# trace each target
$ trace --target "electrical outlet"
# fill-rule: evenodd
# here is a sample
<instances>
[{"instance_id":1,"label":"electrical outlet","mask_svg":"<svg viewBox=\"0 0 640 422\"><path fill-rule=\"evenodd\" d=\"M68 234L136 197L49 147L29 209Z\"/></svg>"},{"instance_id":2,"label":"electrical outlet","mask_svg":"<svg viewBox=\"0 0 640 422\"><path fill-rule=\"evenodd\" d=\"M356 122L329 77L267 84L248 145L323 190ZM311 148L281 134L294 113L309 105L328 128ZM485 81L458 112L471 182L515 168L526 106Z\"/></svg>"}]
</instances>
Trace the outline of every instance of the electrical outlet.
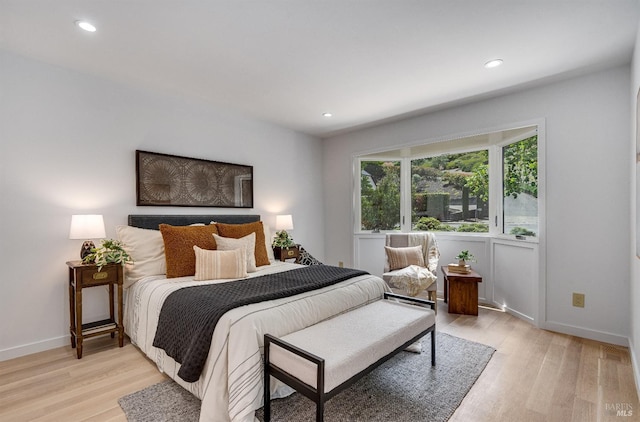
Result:
<instances>
[{"instance_id":1,"label":"electrical outlet","mask_svg":"<svg viewBox=\"0 0 640 422\"><path fill-rule=\"evenodd\" d=\"M344 264L343 261L339 261L338 264L338 266L342 268L343 266L344 268Z\"/></svg>"},{"instance_id":2,"label":"electrical outlet","mask_svg":"<svg viewBox=\"0 0 640 422\"><path fill-rule=\"evenodd\" d=\"M573 296L573 306L576 307L584 308L585 306L585 295L580 293L575 293L574 291Z\"/></svg>"}]
</instances>

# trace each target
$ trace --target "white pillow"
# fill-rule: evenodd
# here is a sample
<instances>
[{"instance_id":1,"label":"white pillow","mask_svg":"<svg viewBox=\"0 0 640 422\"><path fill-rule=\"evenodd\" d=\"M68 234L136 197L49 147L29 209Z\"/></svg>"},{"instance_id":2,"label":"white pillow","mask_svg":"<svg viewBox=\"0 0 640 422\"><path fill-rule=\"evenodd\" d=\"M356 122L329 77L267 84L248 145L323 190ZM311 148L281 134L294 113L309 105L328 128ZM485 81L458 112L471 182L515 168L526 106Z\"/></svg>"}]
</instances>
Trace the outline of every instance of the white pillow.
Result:
<instances>
[{"instance_id":1,"label":"white pillow","mask_svg":"<svg viewBox=\"0 0 640 422\"><path fill-rule=\"evenodd\" d=\"M196 260L194 281L225 279L243 278L247 277L247 266L246 262L247 254L244 248L226 251L202 249L193 245Z\"/></svg>"},{"instance_id":2,"label":"white pillow","mask_svg":"<svg viewBox=\"0 0 640 422\"><path fill-rule=\"evenodd\" d=\"M273 249L272 245L273 239L270 230L269 226L263 223L265 239L265 244L267 252L267 256L270 262L274 262L275 258Z\"/></svg>"},{"instance_id":3,"label":"white pillow","mask_svg":"<svg viewBox=\"0 0 640 422\"><path fill-rule=\"evenodd\" d=\"M273 238L270 229L270 227L265 224L263 224L264 235L265 239L265 245L267 253L267 257L270 262L274 262L275 261L275 257L272 245ZM216 224L216 222L211 220L210 224Z\"/></svg>"},{"instance_id":4,"label":"white pillow","mask_svg":"<svg viewBox=\"0 0 640 422\"><path fill-rule=\"evenodd\" d=\"M122 225L116 227L117 238L123 243L125 251L133 258L133 263L126 264L124 274L125 274L124 287L127 288L142 278L148 276L166 274L166 266L164 250L164 242L160 231L140 228Z\"/></svg>"},{"instance_id":5,"label":"white pillow","mask_svg":"<svg viewBox=\"0 0 640 422\"><path fill-rule=\"evenodd\" d=\"M271 237L271 228L265 224L263 222L262 226L264 230L264 245L267 249L267 257L269 260L269 262L273 262L277 259L273 253L273 246L270 245L273 241L273 237ZM209 224L217 224L215 223L217 222L213 221Z\"/></svg>"},{"instance_id":6,"label":"white pillow","mask_svg":"<svg viewBox=\"0 0 640 422\"><path fill-rule=\"evenodd\" d=\"M256 238L255 232L238 239L232 238L228 238L213 234L217 250L222 251L226 251L238 249L244 249L246 254L246 272L255 272L256 270L255 248Z\"/></svg>"}]
</instances>

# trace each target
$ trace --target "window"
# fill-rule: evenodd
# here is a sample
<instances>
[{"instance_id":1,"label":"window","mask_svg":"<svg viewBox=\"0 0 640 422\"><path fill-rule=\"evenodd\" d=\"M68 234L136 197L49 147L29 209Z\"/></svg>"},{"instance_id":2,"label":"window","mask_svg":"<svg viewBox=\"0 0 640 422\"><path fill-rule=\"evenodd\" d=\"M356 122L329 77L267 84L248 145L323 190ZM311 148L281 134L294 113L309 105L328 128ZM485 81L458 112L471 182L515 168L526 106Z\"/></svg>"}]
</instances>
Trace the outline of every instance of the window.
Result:
<instances>
[{"instance_id":1,"label":"window","mask_svg":"<svg viewBox=\"0 0 640 422\"><path fill-rule=\"evenodd\" d=\"M360 182L357 197L357 226L359 231L433 231L489 233L513 236L538 236L538 139L536 126L520 128L415 146L359 157L358 166Z\"/></svg>"},{"instance_id":2,"label":"window","mask_svg":"<svg viewBox=\"0 0 640 422\"><path fill-rule=\"evenodd\" d=\"M400 161L369 161L363 160L360 164L360 176L361 180L360 187L360 212L361 230L370 230L376 232L383 230L400 230L400 171L401 165Z\"/></svg>"},{"instance_id":3,"label":"window","mask_svg":"<svg viewBox=\"0 0 640 422\"><path fill-rule=\"evenodd\" d=\"M528 138L507 145L502 148L503 174L503 218L502 233L521 236L536 236L538 231L538 161L537 134Z\"/></svg>"},{"instance_id":4,"label":"window","mask_svg":"<svg viewBox=\"0 0 640 422\"><path fill-rule=\"evenodd\" d=\"M488 215L488 150L480 150L466 153L441 155L429 158L424 158L411 160L411 174L412 190L411 194L412 212L412 230L448 231L469 232L489 232Z\"/></svg>"}]
</instances>

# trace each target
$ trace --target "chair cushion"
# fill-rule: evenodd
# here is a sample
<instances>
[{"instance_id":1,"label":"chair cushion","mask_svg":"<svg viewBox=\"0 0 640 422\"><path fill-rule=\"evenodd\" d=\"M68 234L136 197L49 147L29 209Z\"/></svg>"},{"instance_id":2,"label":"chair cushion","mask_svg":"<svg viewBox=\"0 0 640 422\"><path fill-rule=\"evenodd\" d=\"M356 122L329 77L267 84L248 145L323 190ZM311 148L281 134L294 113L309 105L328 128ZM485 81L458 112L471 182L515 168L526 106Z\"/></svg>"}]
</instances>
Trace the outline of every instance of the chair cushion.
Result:
<instances>
[{"instance_id":1,"label":"chair cushion","mask_svg":"<svg viewBox=\"0 0 640 422\"><path fill-rule=\"evenodd\" d=\"M392 287L404 290L407 295L414 297L424 290L431 291L438 289L436 283L437 277L425 267L421 267L414 265L412 265L405 268L396 270L390 272L384 273L382 278Z\"/></svg>"}]
</instances>

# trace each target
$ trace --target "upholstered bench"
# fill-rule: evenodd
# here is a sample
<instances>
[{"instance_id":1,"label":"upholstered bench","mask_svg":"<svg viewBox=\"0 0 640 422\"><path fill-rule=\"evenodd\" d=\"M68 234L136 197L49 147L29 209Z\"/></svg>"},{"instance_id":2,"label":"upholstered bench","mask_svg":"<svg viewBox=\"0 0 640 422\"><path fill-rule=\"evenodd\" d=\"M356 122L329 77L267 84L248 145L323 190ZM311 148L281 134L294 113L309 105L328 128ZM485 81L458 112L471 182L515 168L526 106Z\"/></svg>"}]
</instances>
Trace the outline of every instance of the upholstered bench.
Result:
<instances>
[{"instance_id":1,"label":"upholstered bench","mask_svg":"<svg viewBox=\"0 0 640 422\"><path fill-rule=\"evenodd\" d=\"M363 306L280 338L265 333L264 339L265 351L264 376L264 421L270 421L271 412L270 399L270 376L273 376L312 400L316 403L316 421L323 421L324 407L325 402L397 353L426 334L431 332L431 363L435 366L435 321L434 302L390 293L385 293L384 299Z\"/></svg>"}]
</instances>

